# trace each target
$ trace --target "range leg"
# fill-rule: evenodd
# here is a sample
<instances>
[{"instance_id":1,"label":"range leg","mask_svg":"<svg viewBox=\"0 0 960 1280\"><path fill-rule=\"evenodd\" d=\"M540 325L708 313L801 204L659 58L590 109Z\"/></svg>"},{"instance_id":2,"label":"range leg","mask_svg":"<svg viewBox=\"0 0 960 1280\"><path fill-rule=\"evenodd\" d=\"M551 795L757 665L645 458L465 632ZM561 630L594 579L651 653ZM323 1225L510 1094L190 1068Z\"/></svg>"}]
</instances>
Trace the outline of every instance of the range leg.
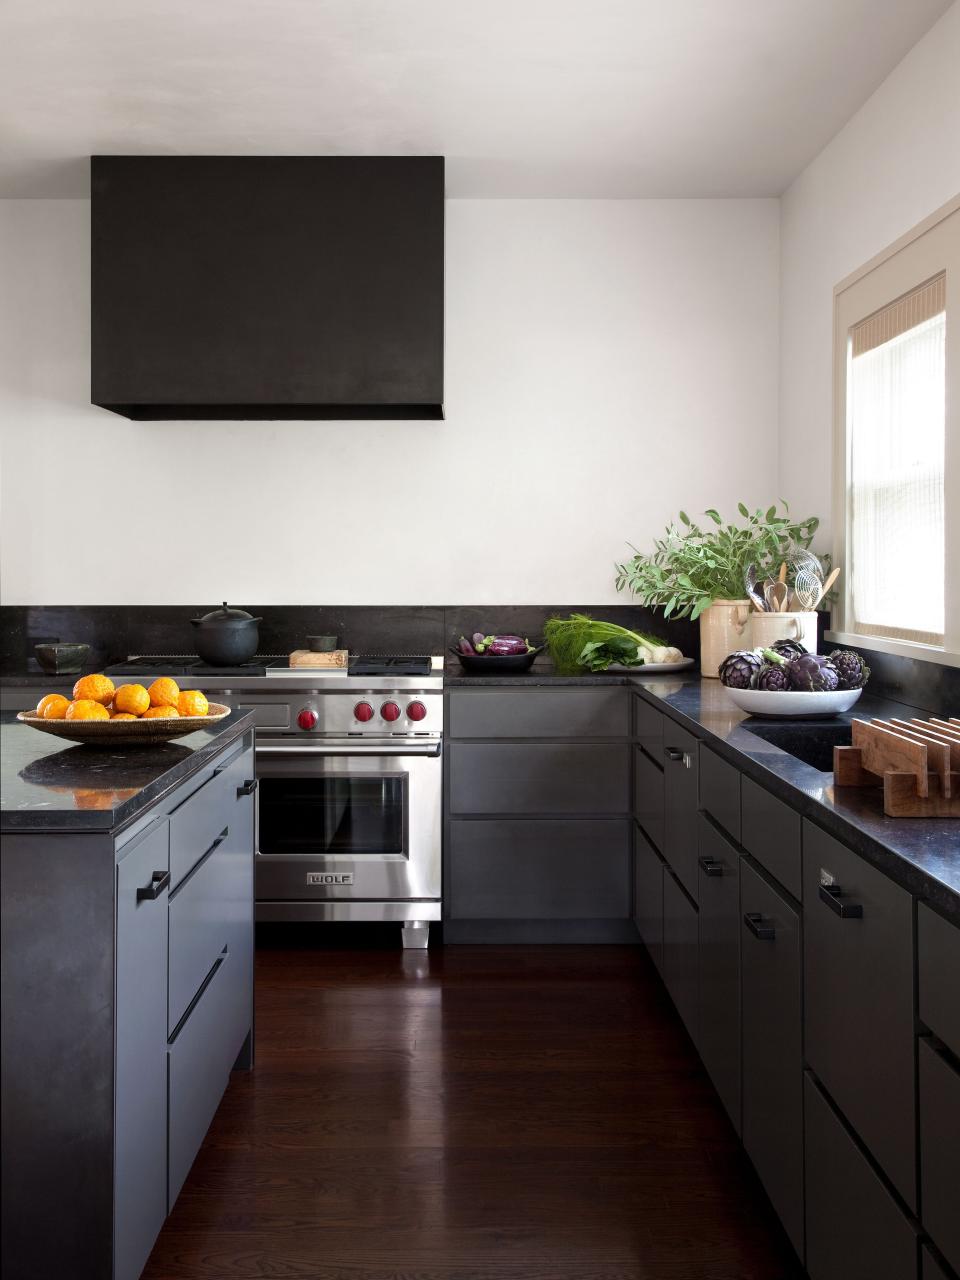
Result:
<instances>
[{"instance_id":1,"label":"range leg","mask_svg":"<svg viewBox=\"0 0 960 1280\"><path fill-rule=\"evenodd\" d=\"M427 949L429 942L429 930L430 926L428 921L408 921L402 925L402 944L404 949Z\"/></svg>"}]
</instances>

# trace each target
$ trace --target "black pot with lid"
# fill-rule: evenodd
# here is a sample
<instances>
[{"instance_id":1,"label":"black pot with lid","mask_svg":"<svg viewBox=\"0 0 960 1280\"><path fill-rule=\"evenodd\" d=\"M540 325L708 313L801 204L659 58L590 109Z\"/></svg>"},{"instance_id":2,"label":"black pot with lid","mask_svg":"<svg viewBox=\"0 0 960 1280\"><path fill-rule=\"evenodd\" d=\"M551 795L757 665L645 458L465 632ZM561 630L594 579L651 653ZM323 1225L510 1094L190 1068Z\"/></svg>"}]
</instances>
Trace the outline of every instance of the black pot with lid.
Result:
<instances>
[{"instance_id":1,"label":"black pot with lid","mask_svg":"<svg viewBox=\"0 0 960 1280\"><path fill-rule=\"evenodd\" d=\"M194 628L197 653L202 660L210 665L223 666L240 665L249 661L256 654L259 640L258 624L263 619L253 616L243 609L230 608L225 600L221 607L190 621Z\"/></svg>"}]
</instances>

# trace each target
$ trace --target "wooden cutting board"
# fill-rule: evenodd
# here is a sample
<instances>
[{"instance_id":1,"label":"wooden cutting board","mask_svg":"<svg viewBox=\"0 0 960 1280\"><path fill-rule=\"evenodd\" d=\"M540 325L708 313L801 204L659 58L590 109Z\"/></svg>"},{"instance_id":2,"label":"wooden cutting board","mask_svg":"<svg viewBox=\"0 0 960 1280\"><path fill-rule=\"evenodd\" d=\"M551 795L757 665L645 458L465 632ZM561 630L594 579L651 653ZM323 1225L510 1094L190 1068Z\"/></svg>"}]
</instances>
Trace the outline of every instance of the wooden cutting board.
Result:
<instances>
[{"instance_id":1,"label":"wooden cutting board","mask_svg":"<svg viewBox=\"0 0 960 1280\"><path fill-rule=\"evenodd\" d=\"M347 669L349 660L349 652L343 649L322 652L309 650L296 650L289 655L289 664L291 668L338 669Z\"/></svg>"}]
</instances>

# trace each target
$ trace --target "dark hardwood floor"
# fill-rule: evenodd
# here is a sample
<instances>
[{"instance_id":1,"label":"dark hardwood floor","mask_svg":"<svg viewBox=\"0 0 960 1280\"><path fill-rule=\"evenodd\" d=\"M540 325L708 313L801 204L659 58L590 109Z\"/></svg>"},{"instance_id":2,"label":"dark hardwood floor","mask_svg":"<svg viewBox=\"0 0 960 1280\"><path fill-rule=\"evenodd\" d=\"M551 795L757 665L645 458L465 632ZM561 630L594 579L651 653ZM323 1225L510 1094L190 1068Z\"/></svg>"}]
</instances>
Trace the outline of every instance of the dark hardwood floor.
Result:
<instances>
[{"instance_id":1,"label":"dark hardwood floor","mask_svg":"<svg viewBox=\"0 0 960 1280\"><path fill-rule=\"evenodd\" d=\"M257 950L257 1061L254 1073L234 1075L213 1126L147 1267L144 1280L278 1280L782 1280L802 1274L644 950L624 947L454 947L416 954L395 949L316 949L280 944Z\"/></svg>"}]
</instances>

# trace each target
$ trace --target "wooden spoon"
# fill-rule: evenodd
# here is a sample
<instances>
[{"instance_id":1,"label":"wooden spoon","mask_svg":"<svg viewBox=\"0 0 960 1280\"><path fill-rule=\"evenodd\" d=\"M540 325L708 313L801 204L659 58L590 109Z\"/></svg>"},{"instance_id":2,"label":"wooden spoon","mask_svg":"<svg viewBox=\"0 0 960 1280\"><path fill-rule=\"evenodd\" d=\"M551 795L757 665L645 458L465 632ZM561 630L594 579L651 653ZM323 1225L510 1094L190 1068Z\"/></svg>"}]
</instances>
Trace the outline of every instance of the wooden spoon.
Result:
<instances>
[{"instance_id":1,"label":"wooden spoon","mask_svg":"<svg viewBox=\"0 0 960 1280\"><path fill-rule=\"evenodd\" d=\"M839 565L833 569L824 582L820 592L815 601L812 607L815 611L821 601L831 588L838 577L841 570Z\"/></svg>"}]
</instances>

